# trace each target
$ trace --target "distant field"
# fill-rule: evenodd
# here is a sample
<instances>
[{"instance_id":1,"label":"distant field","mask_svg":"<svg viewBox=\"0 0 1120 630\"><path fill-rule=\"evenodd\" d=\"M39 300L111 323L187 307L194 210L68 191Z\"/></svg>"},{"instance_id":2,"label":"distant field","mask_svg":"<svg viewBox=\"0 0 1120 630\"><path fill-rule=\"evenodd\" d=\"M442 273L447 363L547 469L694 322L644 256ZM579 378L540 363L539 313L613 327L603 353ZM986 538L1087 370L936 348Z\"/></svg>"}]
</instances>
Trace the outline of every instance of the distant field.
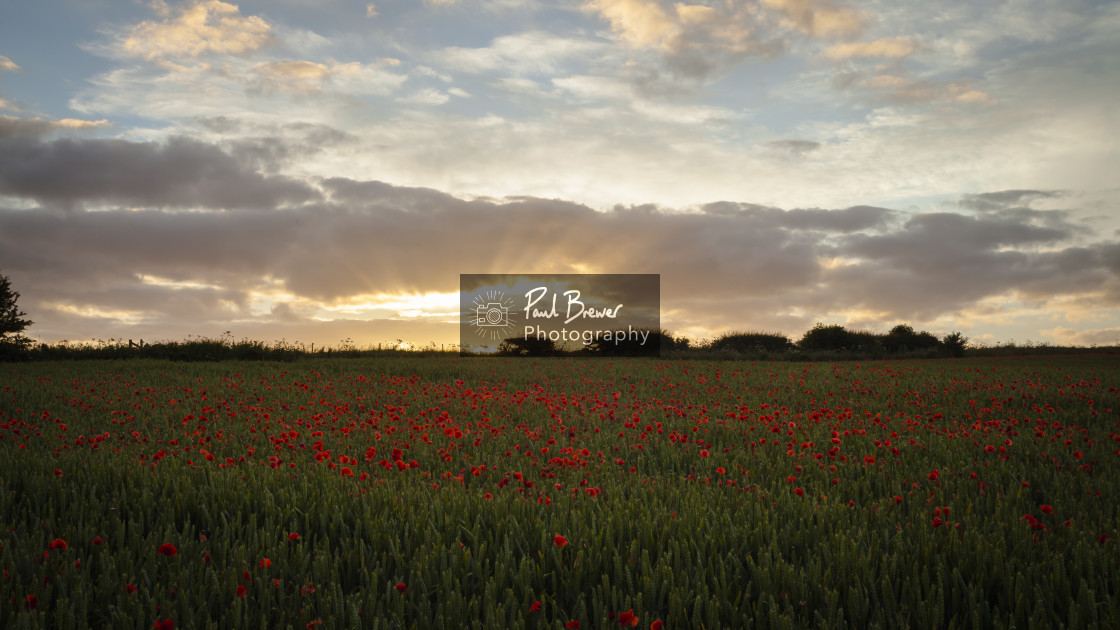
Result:
<instances>
[{"instance_id":1,"label":"distant field","mask_svg":"<svg viewBox=\"0 0 1120 630\"><path fill-rule=\"evenodd\" d=\"M425 358L176 364L151 360L0 364L0 628L733 628L1119 628L1120 620L1120 363L1115 357L1049 356L824 364L581 359L529 360Z\"/></svg>"}]
</instances>

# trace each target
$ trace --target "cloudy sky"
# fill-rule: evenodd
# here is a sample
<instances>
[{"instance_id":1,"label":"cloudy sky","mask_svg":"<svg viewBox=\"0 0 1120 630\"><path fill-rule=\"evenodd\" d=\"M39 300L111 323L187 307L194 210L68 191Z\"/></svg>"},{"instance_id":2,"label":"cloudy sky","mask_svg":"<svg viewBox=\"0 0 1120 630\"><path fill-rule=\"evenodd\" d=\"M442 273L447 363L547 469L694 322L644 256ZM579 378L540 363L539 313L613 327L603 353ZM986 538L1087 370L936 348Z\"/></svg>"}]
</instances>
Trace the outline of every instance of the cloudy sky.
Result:
<instances>
[{"instance_id":1,"label":"cloudy sky","mask_svg":"<svg viewBox=\"0 0 1120 630\"><path fill-rule=\"evenodd\" d=\"M1120 334L1120 2L1059 1L633 0L274 0L244 1L16 0L0 4L0 273L9 276L34 324L28 335L43 341L231 336L322 344L455 343L459 273L661 273L663 326L698 339L731 330L780 331L797 338L817 321L882 331L902 321L939 334L958 329L976 340L1116 345Z\"/></svg>"}]
</instances>

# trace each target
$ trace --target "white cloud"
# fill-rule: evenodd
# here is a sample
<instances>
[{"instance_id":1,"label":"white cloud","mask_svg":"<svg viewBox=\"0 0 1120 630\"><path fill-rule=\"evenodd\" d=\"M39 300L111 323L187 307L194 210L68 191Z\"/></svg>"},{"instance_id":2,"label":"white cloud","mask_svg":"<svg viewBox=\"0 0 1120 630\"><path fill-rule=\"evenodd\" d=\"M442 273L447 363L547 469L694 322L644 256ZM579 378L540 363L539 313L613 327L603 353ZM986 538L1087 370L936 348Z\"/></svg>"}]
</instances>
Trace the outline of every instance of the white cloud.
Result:
<instances>
[{"instance_id":1,"label":"white cloud","mask_svg":"<svg viewBox=\"0 0 1120 630\"><path fill-rule=\"evenodd\" d=\"M195 0L172 7L162 0L154 0L152 6L161 19L160 21L143 21L127 31L118 42L119 52L131 56L137 56L149 60L196 57L210 53L219 54L240 54L260 49L268 43L272 36L270 25L258 16L242 16L238 6L217 0Z\"/></svg>"},{"instance_id":2,"label":"white cloud","mask_svg":"<svg viewBox=\"0 0 1120 630\"><path fill-rule=\"evenodd\" d=\"M432 88L425 88L397 99L399 102L423 105L442 105L448 102L451 98L448 94Z\"/></svg>"},{"instance_id":3,"label":"white cloud","mask_svg":"<svg viewBox=\"0 0 1120 630\"><path fill-rule=\"evenodd\" d=\"M600 42L557 35L543 31L531 31L495 38L488 47L480 48L450 47L437 52L433 56L441 65L458 70L477 73L498 71L503 74L521 75L530 74L552 74L558 72L566 63L601 58L607 53L606 46Z\"/></svg>"},{"instance_id":4,"label":"white cloud","mask_svg":"<svg viewBox=\"0 0 1120 630\"><path fill-rule=\"evenodd\" d=\"M377 9L374 3L371 2L366 5L366 18L372 18L377 17L379 14Z\"/></svg>"},{"instance_id":5,"label":"white cloud","mask_svg":"<svg viewBox=\"0 0 1120 630\"><path fill-rule=\"evenodd\" d=\"M850 42L835 44L825 49L823 53L825 57L834 60L843 60L857 58L880 58L899 59L913 54L920 46L910 39L894 37L881 39L869 42Z\"/></svg>"},{"instance_id":6,"label":"white cloud","mask_svg":"<svg viewBox=\"0 0 1120 630\"><path fill-rule=\"evenodd\" d=\"M19 71L20 67L7 57L0 54L0 71Z\"/></svg>"}]
</instances>

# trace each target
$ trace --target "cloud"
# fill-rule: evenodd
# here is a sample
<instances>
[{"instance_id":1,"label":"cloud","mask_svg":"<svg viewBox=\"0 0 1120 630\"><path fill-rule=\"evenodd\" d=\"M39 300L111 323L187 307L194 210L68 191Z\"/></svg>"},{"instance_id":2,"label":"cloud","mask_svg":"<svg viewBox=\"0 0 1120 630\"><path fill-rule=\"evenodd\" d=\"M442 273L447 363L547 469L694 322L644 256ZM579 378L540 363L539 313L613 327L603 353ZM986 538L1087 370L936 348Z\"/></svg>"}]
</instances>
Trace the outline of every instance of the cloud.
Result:
<instances>
[{"instance_id":1,"label":"cloud","mask_svg":"<svg viewBox=\"0 0 1120 630\"><path fill-rule=\"evenodd\" d=\"M766 143L766 146L781 152L786 152L797 157L802 157L821 148L821 143L812 141L793 139L783 139Z\"/></svg>"},{"instance_id":2,"label":"cloud","mask_svg":"<svg viewBox=\"0 0 1120 630\"><path fill-rule=\"evenodd\" d=\"M371 2L366 5L366 18L372 18L377 17L379 14L375 4Z\"/></svg>"},{"instance_id":3,"label":"cloud","mask_svg":"<svg viewBox=\"0 0 1120 630\"><path fill-rule=\"evenodd\" d=\"M519 75L534 74L553 74L559 71L565 63L602 57L607 52L603 43L557 35L543 31L528 31L496 38L486 47L474 48L450 47L437 52L432 56L444 66L458 70L476 73L499 71L505 74Z\"/></svg>"},{"instance_id":4,"label":"cloud","mask_svg":"<svg viewBox=\"0 0 1120 630\"><path fill-rule=\"evenodd\" d=\"M1051 329L1040 330L1041 334L1053 339L1056 344L1063 346L1120 346L1120 327L1084 330L1079 330L1066 327L1056 327Z\"/></svg>"},{"instance_id":5,"label":"cloud","mask_svg":"<svg viewBox=\"0 0 1120 630\"><path fill-rule=\"evenodd\" d=\"M0 192L43 204L101 204L98 212L56 213L41 209L0 210L0 266L17 278L34 319L54 334L99 326L179 339L202 325L263 331L313 331L317 320L355 320L330 324L330 330L358 330L364 317L370 330L398 315L386 311L389 296L455 292L459 273L661 272L666 323L685 331L760 328L800 333L819 320L886 326L897 321L930 322L962 312L980 312L1003 299L1053 305L1102 317L1120 307L1120 241L1080 243L1084 230L1069 211L1043 208L1072 198L1053 191L1013 190L962 195L952 210L916 214L867 204L837 209L793 208L727 201L680 209L637 204L597 211L579 203L530 197L464 199L433 189L338 177L305 182L263 175L253 169L271 159L285 160L283 142L228 140L229 150L179 138L164 144L96 140L47 142L20 136L8 139L0 154L17 156L0 165ZM191 212L167 210L175 208L256 208L265 211ZM413 341L421 328L395 327L391 330ZM216 127L244 129L246 123L222 119ZM306 137L330 130L308 127ZM439 329L429 320L424 335Z\"/></svg>"},{"instance_id":6,"label":"cloud","mask_svg":"<svg viewBox=\"0 0 1120 630\"><path fill-rule=\"evenodd\" d=\"M69 118L53 121L37 117L31 118L23 118L0 115L0 140L12 137L38 137L56 131L83 131L105 127L111 124L108 120L91 121Z\"/></svg>"},{"instance_id":7,"label":"cloud","mask_svg":"<svg viewBox=\"0 0 1120 630\"><path fill-rule=\"evenodd\" d=\"M779 11L790 25L808 35L814 37L829 39L857 36L869 20L867 16L853 9L841 6L829 0L762 0L763 4Z\"/></svg>"},{"instance_id":8,"label":"cloud","mask_svg":"<svg viewBox=\"0 0 1120 630\"><path fill-rule=\"evenodd\" d=\"M285 177L262 175L249 169L216 146L183 137L174 137L163 143L100 139L73 140L68 138L45 141L22 134L9 136L0 141L0 193L34 200L41 204L79 207L87 203L106 203L156 208L204 208L209 209L272 208L305 202L316 196L307 185Z\"/></svg>"},{"instance_id":9,"label":"cloud","mask_svg":"<svg viewBox=\"0 0 1120 630\"><path fill-rule=\"evenodd\" d=\"M192 0L172 7L162 0L154 0L151 5L161 21L144 21L130 28L118 41L118 49L123 54L151 60L196 57L210 53L222 55L247 53L261 48L272 40L271 26L258 16L242 16L238 6L217 0Z\"/></svg>"},{"instance_id":10,"label":"cloud","mask_svg":"<svg viewBox=\"0 0 1120 630\"><path fill-rule=\"evenodd\" d=\"M966 104L985 105L994 104L999 101L987 93L976 88L973 81L965 80L946 82L938 82L907 77L903 68L889 68L870 74L865 71L855 71L841 74L836 77L835 84L842 89L855 88L891 104L914 104L940 101Z\"/></svg>"},{"instance_id":11,"label":"cloud","mask_svg":"<svg viewBox=\"0 0 1120 630\"><path fill-rule=\"evenodd\" d=\"M442 105L446 103L450 100L449 94L433 88L424 88L410 94L398 98L398 102L420 105Z\"/></svg>"},{"instance_id":12,"label":"cloud","mask_svg":"<svg viewBox=\"0 0 1120 630\"><path fill-rule=\"evenodd\" d=\"M16 64L9 58L0 54L0 71L21 71L20 67Z\"/></svg>"},{"instance_id":13,"label":"cloud","mask_svg":"<svg viewBox=\"0 0 1120 630\"><path fill-rule=\"evenodd\" d=\"M698 4L670 3L663 0L588 0L583 6L585 10L602 15L623 42L632 48L660 51L667 68L675 75L691 79L704 79L720 67L750 56L773 56L785 50L785 42L764 31L765 20L756 5L749 3L723 5L719 8Z\"/></svg>"},{"instance_id":14,"label":"cloud","mask_svg":"<svg viewBox=\"0 0 1120 630\"><path fill-rule=\"evenodd\" d=\"M870 42L848 42L835 44L825 49L823 53L826 58L838 61L859 58L878 58L899 59L911 55L918 49L918 45L910 39L896 37L881 39Z\"/></svg>"}]
</instances>

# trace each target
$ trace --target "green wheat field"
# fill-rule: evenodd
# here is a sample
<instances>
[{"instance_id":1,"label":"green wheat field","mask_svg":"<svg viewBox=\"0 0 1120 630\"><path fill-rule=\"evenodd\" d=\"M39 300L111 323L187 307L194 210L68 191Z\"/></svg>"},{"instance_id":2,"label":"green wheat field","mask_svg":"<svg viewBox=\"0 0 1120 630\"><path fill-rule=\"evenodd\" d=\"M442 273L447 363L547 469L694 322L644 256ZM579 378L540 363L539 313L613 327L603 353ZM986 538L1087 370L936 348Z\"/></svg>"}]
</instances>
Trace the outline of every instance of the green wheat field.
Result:
<instances>
[{"instance_id":1,"label":"green wheat field","mask_svg":"<svg viewBox=\"0 0 1120 630\"><path fill-rule=\"evenodd\" d=\"M1047 356L821 363L575 359L390 358L254 362L72 361L0 365L0 628L556 628L1120 628L1120 362L1105 356Z\"/></svg>"}]
</instances>

